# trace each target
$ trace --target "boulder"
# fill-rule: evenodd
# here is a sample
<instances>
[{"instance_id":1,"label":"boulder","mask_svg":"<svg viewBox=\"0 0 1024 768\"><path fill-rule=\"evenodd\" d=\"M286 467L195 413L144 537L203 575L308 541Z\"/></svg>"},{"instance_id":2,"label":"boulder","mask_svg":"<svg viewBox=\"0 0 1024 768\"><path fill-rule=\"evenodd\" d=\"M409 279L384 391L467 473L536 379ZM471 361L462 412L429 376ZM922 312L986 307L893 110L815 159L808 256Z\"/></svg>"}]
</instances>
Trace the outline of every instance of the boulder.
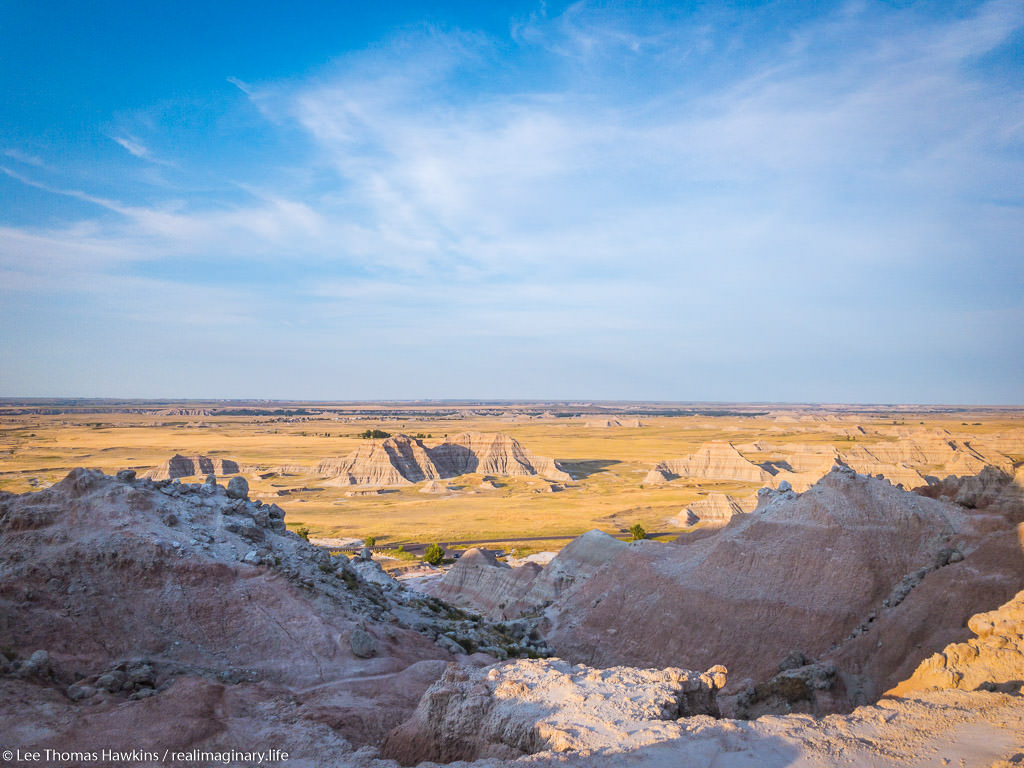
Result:
<instances>
[{"instance_id":1,"label":"boulder","mask_svg":"<svg viewBox=\"0 0 1024 768\"><path fill-rule=\"evenodd\" d=\"M248 498L249 488L248 484L245 478L240 476L234 476L228 483L226 492L229 498L234 499L244 500Z\"/></svg>"}]
</instances>

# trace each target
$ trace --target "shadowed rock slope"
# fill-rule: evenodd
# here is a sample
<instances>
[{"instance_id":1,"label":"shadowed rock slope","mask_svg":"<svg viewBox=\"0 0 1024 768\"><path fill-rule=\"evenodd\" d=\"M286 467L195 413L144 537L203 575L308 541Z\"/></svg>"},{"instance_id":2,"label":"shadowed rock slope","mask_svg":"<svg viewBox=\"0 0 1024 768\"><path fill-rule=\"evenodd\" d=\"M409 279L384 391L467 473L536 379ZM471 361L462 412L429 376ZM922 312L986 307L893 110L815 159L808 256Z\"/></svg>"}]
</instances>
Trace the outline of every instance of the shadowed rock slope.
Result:
<instances>
[{"instance_id":1,"label":"shadowed rock slope","mask_svg":"<svg viewBox=\"0 0 1024 768\"><path fill-rule=\"evenodd\" d=\"M237 462L229 459L215 458L200 455L184 456L177 454L156 468L146 473L145 478L157 480L163 480L212 474L222 476L240 473L240 468Z\"/></svg>"},{"instance_id":2,"label":"shadowed rock slope","mask_svg":"<svg viewBox=\"0 0 1024 768\"><path fill-rule=\"evenodd\" d=\"M431 449L418 439L402 434L361 446L345 457L322 460L315 468L315 473L328 477L328 484L390 486L411 484L427 480L438 480L474 473L502 476L538 476L555 481L572 481L571 477L553 459L536 456L525 449L512 437L504 433L492 434L468 432L449 438Z\"/></svg>"}]
</instances>

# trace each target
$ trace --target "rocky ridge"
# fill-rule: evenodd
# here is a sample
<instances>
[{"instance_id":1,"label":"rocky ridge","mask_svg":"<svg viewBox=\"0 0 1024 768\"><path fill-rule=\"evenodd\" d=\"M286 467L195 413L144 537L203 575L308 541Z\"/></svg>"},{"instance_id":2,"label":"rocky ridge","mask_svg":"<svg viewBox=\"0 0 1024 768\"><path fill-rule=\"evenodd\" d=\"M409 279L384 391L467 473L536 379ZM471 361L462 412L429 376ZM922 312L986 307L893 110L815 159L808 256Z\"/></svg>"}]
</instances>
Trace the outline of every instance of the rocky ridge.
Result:
<instances>
[{"instance_id":1,"label":"rocky ridge","mask_svg":"<svg viewBox=\"0 0 1024 768\"><path fill-rule=\"evenodd\" d=\"M703 538L683 538L678 546L640 541L613 557L577 588L567 591L546 610L548 642L558 656L590 665L681 666L700 669L721 662L732 672L726 703L728 711L754 713L785 707L824 714L871 701L911 672L920 660L960 636L972 607L989 607L1006 599L1024 584L1024 560L1014 521L993 515L972 516L962 506L921 497L839 465L807 492L763 489L755 512L734 518L727 526ZM780 671L779 664L799 652L799 663Z\"/></svg>"},{"instance_id":2,"label":"rocky ridge","mask_svg":"<svg viewBox=\"0 0 1024 768\"><path fill-rule=\"evenodd\" d=\"M549 480L566 482L573 479L553 459L537 456L524 449L518 441L505 433L491 434L468 432L449 438L434 447L427 447L421 440L402 434L367 443L344 457L323 460L315 468L315 473L328 478L327 484L342 485L401 486L425 481L434 481L475 473L507 477L536 475Z\"/></svg>"},{"instance_id":3,"label":"rocky ridge","mask_svg":"<svg viewBox=\"0 0 1024 768\"><path fill-rule=\"evenodd\" d=\"M225 489L213 476L194 484L138 478L129 470L112 477L80 468L49 489L22 495L0 494L0 714L6 736L25 748L75 744L80 748L134 747L135 722L147 722L165 747L185 748L260 742L298 751L318 743L317 754L299 765L319 765L324 756L342 765L357 746L377 742L413 709L419 696L453 658L472 664L504 657L521 647L509 632L438 600L406 590L381 571L367 554L353 560L329 553L286 530L281 508L250 499L244 479L236 476ZM531 653L545 653L542 644L533 644Z\"/></svg>"},{"instance_id":4,"label":"rocky ridge","mask_svg":"<svg viewBox=\"0 0 1024 768\"><path fill-rule=\"evenodd\" d=\"M687 457L662 461L651 469L643 481L648 485L664 484L679 478L755 482L773 486L785 481L801 492L813 485L837 460L863 474L880 475L909 489L929 483L948 475L973 476L990 466L1012 474L1013 462L993 445L1022 450L1019 438L1012 437L976 440L956 439L946 431L910 432L896 440L880 435L867 436L861 427L848 436L854 442L847 448L809 444L777 445L761 440L739 446L718 441L706 443L697 451Z\"/></svg>"}]
</instances>

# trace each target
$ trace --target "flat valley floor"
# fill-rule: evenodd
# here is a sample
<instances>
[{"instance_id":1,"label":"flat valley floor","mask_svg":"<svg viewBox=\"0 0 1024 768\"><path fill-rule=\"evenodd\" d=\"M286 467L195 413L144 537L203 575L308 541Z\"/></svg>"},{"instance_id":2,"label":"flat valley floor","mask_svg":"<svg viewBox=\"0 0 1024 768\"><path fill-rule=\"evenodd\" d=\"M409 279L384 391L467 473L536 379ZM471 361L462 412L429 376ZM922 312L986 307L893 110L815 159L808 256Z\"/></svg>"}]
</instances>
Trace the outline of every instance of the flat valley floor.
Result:
<instances>
[{"instance_id":1,"label":"flat valley floor","mask_svg":"<svg viewBox=\"0 0 1024 768\"><path fill-rule=\"evenodd\" d=\"M1024 461L1024 410L1018 408L614 403L355 403L0 401L0 490L20 493L56 483L75 467L97 468L111 474L126 467L145 473L178 454L234 460L249 483L251 496L283 507L289 527L306 526L316 538L361 538L372 535L384 546L413 542L505 541L520 554L555 548L592 527L621 535L637 522L648 532L670 538L686 528L671 520L689 504L714 491L749 499L764 482L717 477L682 476L666 483L646 483L649 471L661 462L693 455L709 442L728 442L754 464L806 462L811 473L832 448L862 472L875 470L893 480L963 474L964 456L1015 466ZM555 459L574 480L556 484L540 478L467 475L445 480L443 493L423 493L423 482L382 489L332 485L312 470L322 459L343 456L366 444L364 430L419 436L427 447L463 432L505 433L534 454ZM565 537L561 540L513 542L509 539ZM480 487L488 477L496 487Z\"/></svg>"}]
</instances>

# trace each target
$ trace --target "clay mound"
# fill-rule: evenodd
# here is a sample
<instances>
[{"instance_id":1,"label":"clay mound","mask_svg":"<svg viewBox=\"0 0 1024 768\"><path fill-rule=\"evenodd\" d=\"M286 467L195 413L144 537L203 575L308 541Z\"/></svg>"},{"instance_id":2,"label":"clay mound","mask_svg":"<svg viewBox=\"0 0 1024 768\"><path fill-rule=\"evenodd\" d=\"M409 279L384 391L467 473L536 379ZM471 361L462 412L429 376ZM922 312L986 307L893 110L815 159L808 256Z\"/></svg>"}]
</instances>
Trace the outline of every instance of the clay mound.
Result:
<instances>
[{"instance_id":1,"label":"clay mound","mask_svg":"<svg viewBox=\"0 0 1024 768\"><path fill-rule=\"evenodd\" d=\"M588 428L639 428L643 426L642 422L638 419L631 419L609 418L610 419L593 420L585 422Z\"/></svg>"},{"instance_id":2,"label":"clay mound","mask_svg":"<svg viewBox=\"0 0 1024 768\"><path fill-rule=\"evenodd\" d=\"M403 434L399 434L383 440L367 442L345 457L323 460L314 468L317 474L330 477L328 485L370 485L383 486L406 485L429 479L438 479L444 476L434 464L426 448L421 441Z\"/></svg>"},{"instance_id":3,"label":"clay mound","mask_svg":"<svg viewBox=\"0 0 1024 768\"><path fill-rule=\"evenodd\" d=\"M598 530L592 530L576 538L565 547L544 567L532 562L514 568L497 560L493 553L476 549L468 550L440 580L424 588L429 594L499 619L515 618L553 600L573 586L583 582L626 547L626 543Z\"/></svg>"},{"instance_id":4,"label":"clay mound","mask_svg":"<svg viewBox=\"0 0 1024 768\"><path fill-rule=\"evenodd\" d=\"M758 509L711 536L674 547L642 541L615 556L577 588L564 593L547 612L553 624L547 639L559 656L598 666L622 664L703 668L719 662L730 668L734 682L748 678L767 687L750 689L743 706L756 710L757 703L786 691L801 693L786 705L811 711L835 711L872 699L910 673L921 659L958 637L970 612L1000 603L1024 585L1024 557L1012 523L992 515L973 521L962 508L899 490L886 481L857 475L847 467L839 467L804 494L763 490ZM778 664L795 650L802 654L798 667L809 666L799 683L771 680L779 673Z\"/></svg>"},{"instance_id":5,"label":"clay mound","mask_svg":"<svg viewBox=\"0 0 1024 768\"><path fill-rule=\"evenodd\" d=\"M1024 692L1024 590L998 609L972 616L968 622L968 628L977 636L964 643L952 644L922 662L911 677L887 692L886 696L905 696L910 692L936 688L970 690L984 689L989 690L1003 689L1009 692Z\"/></svg>"},{"instance_id":6,"label":"clay mound","mask_svg":"<svg viewBox=\"0 0 1024 768\"><path fill-rule=\"evenodd\" d=\"M213 458L200 455L184 456L177 454L158 467L146 473L144 477L155 480L164 480L185 477L213 475L222 476L240 473L239 465L234 461L229 459Z\"/></svg>"},{"instance_id":7,"label":"clay mound","mask_svg":"<svg viewBox=\"0 0 1024 768\"><path fill-rule=\"evenodd\" d=\"M659 466L648 471L642 482L643 485L663 485L668 483L677 478L666 469Z\"/></svg>"},{"instance_id":8,"label":"clay mound","mask_svg":"<svg viewBox=\"0 0 1024 768\"><path fill-rule=\"evenodd\" d=\"M419 697L452 657L433 638L463 625L427 609L397 586L370 585L343 556L334 557L285 530L281 508L231 496L214 483L188 485L134 478L131 472L119 479L79 468L48 490L19 496L0 494L0 643L8 655L0 657L0 722L19 747L138 748L140 733L174 749L221 745L288 749L330 755L335 764L346 764L352 744L375 743L411 713ZM475 624L476 646L494 645L504 638L487 624Z\"/></svg>"},{"instance_id":9,"label":"clay mound","mask_svg":"<svg viewBox=\"0 0 1024 768\"><path fill-rule=\"evenodd\" d=\"M726 442L710 442L704 444L698 451L685 458L667 460L660 463L650 472L644 482L653 484L683 477L765 483L770 482L774 474L746 459L733 444ZM665 478L659 481L658 476Z\"/></svg>"},{"instance_id":10,"label":"clay mound","mask_svg":"<svg viewBox=\"0 0 1024 768\"><path fill-rule=\"evenodd\" d=\"M476 611L498 618L517 618L526 606L523 596L528 593L534 581L542 569L536 562L513 568L497 560L493 552L472 547L463 554L441 579L424 585L422 591L458 606Z\"/></svg>"},{"instance_id":11,"label":"clay mound","mask_svg":"<svg viewBox=\"0 0 1024 768\"><path fill-rule=\"evenodd\" d=\"M677 734L671 727L678 718L699 715L719 715L714 694L725 683L726 669L717 667L703 674L682 669L642 670L628 668L592 669L581 665L573 666L559 659L528 660L472 671L450 667L424 696L412 718L389 734L380 753L408 767L424 761L447 762L484 758L506 760L540 752L615 752L663 742Z\"/></svg>"},{"instance_id":12,"label":"clay mound","mask_svg":"<svg viewBox=\"0 0 1024 768\"><path fill-rule=\"evenodd\" d=\"M722 493L711 493L705 497L688 505L684 510L670 520L670 524L678 526L688 526L700 521L710 525L720 526L728 524L734 516L749 513L756 507L757 501L756 495L741 500Z\"/></svg>"},{"instance_id":13,"label":"clay mound","mask_svg":"<svg viewBox=\"0 0 1024 768\"><path fill-rule=\"evenodd\" d=\"M491 474L501 476L524 476L537 475L553 481L571 481L571 477L552 459L536 456L527 451L513 438L505 434L487 434L467 432L445 441L433 448L427 448L420 440L401 434L363 445L345 457L322 460L315 468L316 473L330 478L327 485L363 485L384 486L407 485L427 480L439 480L471 473Z\"/></svg>"},{"instance_id":14,"label":"clay mound","mask_svg":"<svg viewBox=\"0 0 1024 768\"><path fill-rule=\"evenodd\" d=\"M442 494L450 492L453 490L446 485L436 480L428 480L419 491L420 493L429 494Z\"/></svg>"}]
</instances>

